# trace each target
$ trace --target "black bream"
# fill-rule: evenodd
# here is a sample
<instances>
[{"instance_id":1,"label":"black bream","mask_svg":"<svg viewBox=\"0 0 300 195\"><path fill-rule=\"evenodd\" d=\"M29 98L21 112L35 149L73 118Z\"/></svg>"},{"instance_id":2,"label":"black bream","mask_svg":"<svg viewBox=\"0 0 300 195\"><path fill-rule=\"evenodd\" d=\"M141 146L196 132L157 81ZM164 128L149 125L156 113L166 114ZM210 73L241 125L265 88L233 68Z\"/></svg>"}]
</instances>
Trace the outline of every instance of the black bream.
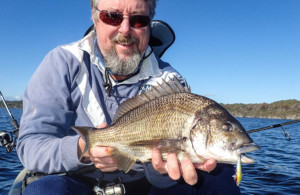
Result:
<instances>
[{"instance_id":1,"label":"black bream","mask_svg":"<svg viewBox=\"0 0 300 195\"><path fill-rule=\"evenodd\" d=\"M103 129L99 129L90 127L71 127L75 130L82 136L86 143L85 152L95 146L109 146L114 148L112 155L120 170L127 172L132 168L136 161L147 162L151 162L152 147L158 147L162 153L164 160L168 152L174 152L177 154L179 161L185 156L190 158L195 163L199 163L211 158L223 163L236 163L241 154L259 149L239 122L226 110L220 105L214 101L205 97L191 93L188 87L184 88L176 78L171 79L169 78L168 82L164 81L156 87L142 94L127 100L120 105L113 121L109 127ZM241 163L248 163L254 162L254 160L242 154Z\"/></svg>"}]
</instances>

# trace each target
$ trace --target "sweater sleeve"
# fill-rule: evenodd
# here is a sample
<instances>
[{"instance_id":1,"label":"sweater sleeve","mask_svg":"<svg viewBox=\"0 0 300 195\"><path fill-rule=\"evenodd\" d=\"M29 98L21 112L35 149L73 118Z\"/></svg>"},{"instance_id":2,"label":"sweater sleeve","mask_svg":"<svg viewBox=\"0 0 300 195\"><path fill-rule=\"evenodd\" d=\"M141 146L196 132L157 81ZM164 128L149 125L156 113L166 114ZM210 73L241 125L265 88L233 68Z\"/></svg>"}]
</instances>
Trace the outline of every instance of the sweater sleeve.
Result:
<instances>
[{"instance_id":1,"label":"sweater sleeve","mask_svg":"<svg viewBox=\"0 0 300 195\"><path fill-rule=\"evenodd\" d=\"M23 99L23 114L21 120L19 138L17 146L17 152L21 162L26 168L30 170L49 173L64 172L77 169L80 165L77 155L77 144L79 137L70 127L73 122L75 114L72 108L71 94L72 88L69 65L61 49L53 49L45 58L31 79L25 91Z\"/></svg>"}]
</instances>

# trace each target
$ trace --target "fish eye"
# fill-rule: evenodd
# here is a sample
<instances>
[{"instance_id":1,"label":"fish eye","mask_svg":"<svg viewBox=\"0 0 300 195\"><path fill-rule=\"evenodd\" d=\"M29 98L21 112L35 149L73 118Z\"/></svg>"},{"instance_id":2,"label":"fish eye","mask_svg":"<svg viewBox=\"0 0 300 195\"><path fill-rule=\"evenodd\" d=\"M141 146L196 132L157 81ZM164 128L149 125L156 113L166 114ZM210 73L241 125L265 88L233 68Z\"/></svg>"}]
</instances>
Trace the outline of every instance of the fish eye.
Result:
<instances>
[{"instance_id":1,"label":"fish eye","mask_svg":"<svg viewBox=\"0 0 300 195\"><path fill-rule=\"evenodd\" d=\"M229 123L225 122L227 123L224 123L222 126L222 130L226 132L230 132L233 131L233 126Z\"/></svg>"}]
</instances>

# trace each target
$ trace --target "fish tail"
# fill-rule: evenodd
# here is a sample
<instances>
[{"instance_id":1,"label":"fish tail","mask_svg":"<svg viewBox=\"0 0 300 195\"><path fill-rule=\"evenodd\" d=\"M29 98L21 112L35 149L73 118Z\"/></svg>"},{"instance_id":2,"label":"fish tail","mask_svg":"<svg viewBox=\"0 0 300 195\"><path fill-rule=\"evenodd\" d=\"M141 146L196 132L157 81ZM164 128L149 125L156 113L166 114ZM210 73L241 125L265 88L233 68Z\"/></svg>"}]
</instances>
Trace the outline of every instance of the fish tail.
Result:
<instances>
[{"instance_id":1,"label":"fish tail","mask_svg":"<svg viewBox=\"0 0 300 195\"><path fill-rule=\"evenodd\" d=\"M90 128L91 127L85 127L75 126L70 127L75 131L81 136L85 143L85 146L84 151L83 151L81 156L80 159L81 160L86 152L87 152L90 146L89 136Z\"/></svg>"},{"instance_id":2,"label":"fish tail","mask_svg":"<svg viewBox=\"0 0 300 195\"><path fill-rule=\"evenodd\" d=\"M111 155L117 165L118 165L119 169L119 170L123 170L126 174L132 168L136 161L136 159L132 156L129 154L121 151L117 149L108 147L106 150L107 153ZM88 127L72 126L71 128L79 134L85 142L85 147L80 158L80 160L82 159L84 154L87 152L90 147L90 139L92 128Z\"/></svg>"}]
</instances>

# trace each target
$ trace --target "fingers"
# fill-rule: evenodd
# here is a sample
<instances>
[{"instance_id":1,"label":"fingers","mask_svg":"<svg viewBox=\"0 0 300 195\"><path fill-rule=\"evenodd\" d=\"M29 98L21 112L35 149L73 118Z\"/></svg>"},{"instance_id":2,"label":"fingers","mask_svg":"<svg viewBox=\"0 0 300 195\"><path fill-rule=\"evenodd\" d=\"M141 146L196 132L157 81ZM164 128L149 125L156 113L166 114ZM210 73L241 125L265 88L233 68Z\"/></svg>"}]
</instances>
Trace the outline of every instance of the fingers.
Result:
<instances>
[{"instance_id":1,"label":"fingers","mask_svg":"<svg viewBox=\"0 0 300 195\"><path fill-rule=\"evenodd\" d=\"M171 179L176 180L180 179L181 175L185 179L188 184L192 185L196 183L197 181L197 174L193 165L190 160L186 159L187 163L185 161L180 163L179 164L178 159L175 153L168 153L167 156L167 161L165 162L162 160L160 151L156 149L152 149L152 164L155 170L162 174L167 173ZM192 175L190 177L190 174L194 174Z\"/></svg>"},{"instance_id":2,"label":"fingers","mask_svg":"<svg viewBox=\"0 0 300 195\"><path fill-rule=\"evenodd\" d=\"M111 155L113 148L107 147L97 146L90 149L90 160L94 163L95 167L99 169L103 172L109 172L114 171L118 169L118 166L115 164L113 159Z\"/></svg>"},{"instance_id":3,"label":"fingers","mask_svg":"<svg viewBox=\"0 0 300 195\"><path fill-rule=\"evenodd\" d=\"M181 175L180 165L179 165L177 157L175 153L168 153L167 156L167 161L165 167L165 168L168 173L170 178L174 180L176 180L180 179Z\"/></svg>"},{"instance_id":4,"label":"fingers","mask_svg":"<svg viewBox=\"0 0 300 195\"><path fill-rule=\"evenodd\" d=\"M217 162L217 161L213 159L210 159L206 161L206 162L194 164L196 166L194 167L203 171L210 172L216 168Z\"/></svg>"},{"instance_id":5,"label":"fingers","mask_svg":"<svg viewBox=\"0 0 300 195\"><path fill-rule=\"evenodd\" d=\"M186 183L190 185L193 185L197 183L198 179L198 175L195 168L193 163L187 158L186 157L181 160L181 164L182 176Z\"/></svg>"},{"instance_id":6,"label":"fingers","mask_svg":"<svg viewBox=\"0 0 300 195\"><path fill-rule=\"evenodd\" d=\"M155 148L152 151L152 164L155 170L159 172L160 174L164 174L167 173L166 168L165 170L166 163L162 160L160 151Z\"/></svg>"},{"instance_id":7,"label":"fingers","mask_svg":"<svg viewBox=\"0 0 300 195\"><path fill-rule=\"evenodd\" d=\"M94 161L94 166L103 172L110 172L118 170L118 166L116 164L112 163L110 163L111 161L112 160L108 158L104 158L99 161Z\"/></svg>"},{"instance_id":8,"label":"fingers","mask_svg":"<svg viewBox=\"0 0 300 195\"><path fill-rule=\"evenodd\" d=\"M171 153L167 154L167 161L165 162L162 160L160 151L156 149L153 149L152 152L152 164L155 170L162 174L168 173L169 177L174 180L176 180L180 179L181 175L181 173L178 162L177 157L175 153Z\"/></svg>"},{"instance_id":9,"label":"fingers","mask_svg":"<svg viewBox=\"0 0 300 195\"><path fill-rule=\"evenodd\" d=\"M96 147L91 148L89 154L90 152L90 157L93 158L99 158L110 157L112 152L115 149L108 147L98 146L94 146Z\"/></svg>"},{"instance_id":10,"label":"fingers","mask_svg":"<svg viewBox=\"0 0 300 195\"><path fill-rule=\"evenodd\" d=\"M196 169L196 168L201 170L204 171L209 172L216 168L217 163L215 159L210 159L203 163L199 163L193 164L190 159L185 157L184 157L179 164L178 159L175 153L168 153L167 156L167 161L165 162L162 160L160 151L154 148L152 151L152 163L155 170L162 174L167 173L168 173L169 177L174 180L178 180L182 176L186 183L190 185L194 185L197 183L198 179L198 175Z\"/></svg>"}]
</instances>

